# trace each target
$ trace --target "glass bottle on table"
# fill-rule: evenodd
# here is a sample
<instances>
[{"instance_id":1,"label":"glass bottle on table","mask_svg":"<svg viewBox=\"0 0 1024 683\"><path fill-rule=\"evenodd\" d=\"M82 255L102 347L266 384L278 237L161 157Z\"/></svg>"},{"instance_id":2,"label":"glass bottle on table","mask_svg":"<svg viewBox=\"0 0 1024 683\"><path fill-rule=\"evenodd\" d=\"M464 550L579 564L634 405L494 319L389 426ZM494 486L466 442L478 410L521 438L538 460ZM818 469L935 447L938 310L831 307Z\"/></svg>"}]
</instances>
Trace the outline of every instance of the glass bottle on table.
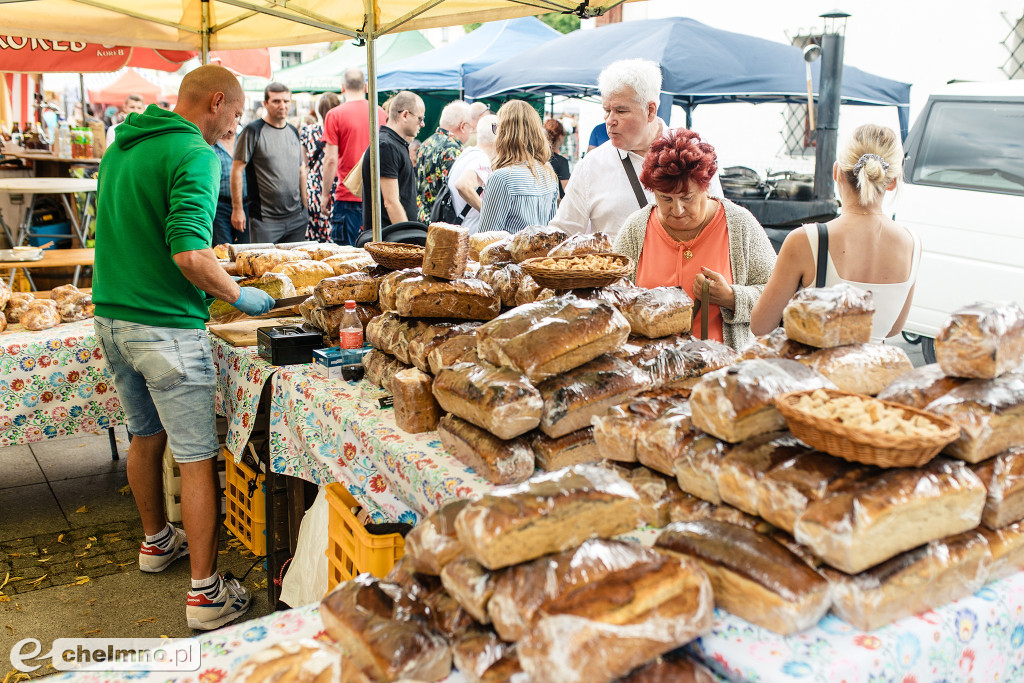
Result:
<instances>
[{"instance_id":1,"label":"glass bottle on table","mask_svg":"<svg viewBox=\"0 0 1024 683\"><path fill-rule=\"evenodd\" d=\"M350 381L360 381L363 376L362 356L363 340L363 327L356 311L356 302L348 299L345 303L345 308L339 324L339 338L341 353L343 358L342 373L343 379Z\"/></svg>"}]
</instances>

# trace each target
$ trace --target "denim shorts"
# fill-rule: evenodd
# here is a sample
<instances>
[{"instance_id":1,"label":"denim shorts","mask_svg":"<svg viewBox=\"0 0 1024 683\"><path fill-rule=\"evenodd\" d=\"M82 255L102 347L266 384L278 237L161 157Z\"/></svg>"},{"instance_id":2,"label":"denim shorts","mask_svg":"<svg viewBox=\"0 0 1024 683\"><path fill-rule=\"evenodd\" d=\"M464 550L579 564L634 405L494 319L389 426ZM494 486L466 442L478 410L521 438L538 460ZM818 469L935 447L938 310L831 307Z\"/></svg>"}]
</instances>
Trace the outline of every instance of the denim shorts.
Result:
<instances>
[{"instance_id":1,"label":"denim shorts","mask_svg":"<svg viewBox=\"0 0 1024 683\"><path fill-rule=\"evenodd\" d=\"M219 451L214 404L215 400L216 374L208 334L205 329L185 329L158 327L100 317L94 319L95 331L113 377L114 386L126 415L128 428L131 434L142 437L152 436L166 430L169 448L178 463L199 461L215 457Z\"/></svg>"}]
</instances>

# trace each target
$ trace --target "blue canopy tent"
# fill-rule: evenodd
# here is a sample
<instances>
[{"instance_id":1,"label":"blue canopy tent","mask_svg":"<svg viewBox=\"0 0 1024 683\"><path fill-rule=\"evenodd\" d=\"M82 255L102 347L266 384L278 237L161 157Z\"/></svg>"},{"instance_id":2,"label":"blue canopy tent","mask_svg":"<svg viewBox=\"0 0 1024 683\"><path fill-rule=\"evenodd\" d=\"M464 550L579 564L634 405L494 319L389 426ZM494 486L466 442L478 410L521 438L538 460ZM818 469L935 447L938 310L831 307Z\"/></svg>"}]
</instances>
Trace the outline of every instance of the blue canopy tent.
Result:
<instances>
[{"instance_id":1,"label":"blue canopy tent","mask_svg":"<svg viewBox=\"0 0 1024 683\"><path fill-rule=\"evenodd\" d=\"M563 35L533 16L482 24L479 28L456 41L425 53L393 62L380 68L377 75L378 89L382 91L399 90L462 90L465 75L557 38Z\"/></svg>"},{"instance_id":2,"label":"blue canopy tent","mask_svg":"<svg viewBox=\"0 0 1024 683\"><path fill-rule=\"evenodd\" d=\"M571 33L465 76L465 93L468 98L478 99L511 92L529 93L538 92L581 96L597 94L597 78L602 69L615 60L631 58L646 58L661 64L663 76L662 109L671 101L689 111L699 104L739 102L806 102L805 62L798 47L710 27L685 17L627 22ZM897 106L902 136L905 140L909 126L910 85L844 66L842 78L842 104ZM817 98L820 61L812 64L814 92Z\"/></svg>"}]
</instances>

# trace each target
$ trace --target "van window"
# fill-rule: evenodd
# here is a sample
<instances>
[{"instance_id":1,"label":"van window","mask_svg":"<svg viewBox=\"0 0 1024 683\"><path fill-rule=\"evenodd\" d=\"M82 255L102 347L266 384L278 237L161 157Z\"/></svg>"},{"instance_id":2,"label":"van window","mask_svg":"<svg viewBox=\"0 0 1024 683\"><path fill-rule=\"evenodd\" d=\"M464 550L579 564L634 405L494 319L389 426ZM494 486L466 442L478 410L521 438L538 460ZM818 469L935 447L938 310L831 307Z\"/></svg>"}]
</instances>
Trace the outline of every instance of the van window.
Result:
<instances>
[{"instance_id":1,"label":"van window","mask_svg":"<svg viewBox=\"0 0 1024 683\"><path fill-rule=\"evenodd\" d=\"M984 191L1024 195L1024 104L1001 102L939 102L934 103L929 114L918 157L915 161L912 182Z\"/></svg>"}]
</instances>

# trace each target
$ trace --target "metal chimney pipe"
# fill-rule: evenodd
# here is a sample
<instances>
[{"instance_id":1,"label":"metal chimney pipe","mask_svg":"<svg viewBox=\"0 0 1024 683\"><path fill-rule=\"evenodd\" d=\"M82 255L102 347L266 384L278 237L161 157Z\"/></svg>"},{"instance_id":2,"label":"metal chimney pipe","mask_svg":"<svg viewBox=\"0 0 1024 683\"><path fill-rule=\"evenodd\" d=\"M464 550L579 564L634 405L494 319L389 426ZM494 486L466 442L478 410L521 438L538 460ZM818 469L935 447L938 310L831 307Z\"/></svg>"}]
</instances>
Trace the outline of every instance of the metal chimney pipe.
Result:
<instances>
[{"instance_id":1,"label":"metal chimney pipe","mask_svg":"<svg viewBox=\"0 0 1024 683\"><path fill-rule=\"evenodd\" d=\"M829 200L834 199L834 185L832 177L832 169L837 153L837 135L841 98L841 86L845 37L837 33L827 33L822 36L822 53L820 70L818 108L817 114L814 195L814 199Z\"/></svg>"}]
</instances>

